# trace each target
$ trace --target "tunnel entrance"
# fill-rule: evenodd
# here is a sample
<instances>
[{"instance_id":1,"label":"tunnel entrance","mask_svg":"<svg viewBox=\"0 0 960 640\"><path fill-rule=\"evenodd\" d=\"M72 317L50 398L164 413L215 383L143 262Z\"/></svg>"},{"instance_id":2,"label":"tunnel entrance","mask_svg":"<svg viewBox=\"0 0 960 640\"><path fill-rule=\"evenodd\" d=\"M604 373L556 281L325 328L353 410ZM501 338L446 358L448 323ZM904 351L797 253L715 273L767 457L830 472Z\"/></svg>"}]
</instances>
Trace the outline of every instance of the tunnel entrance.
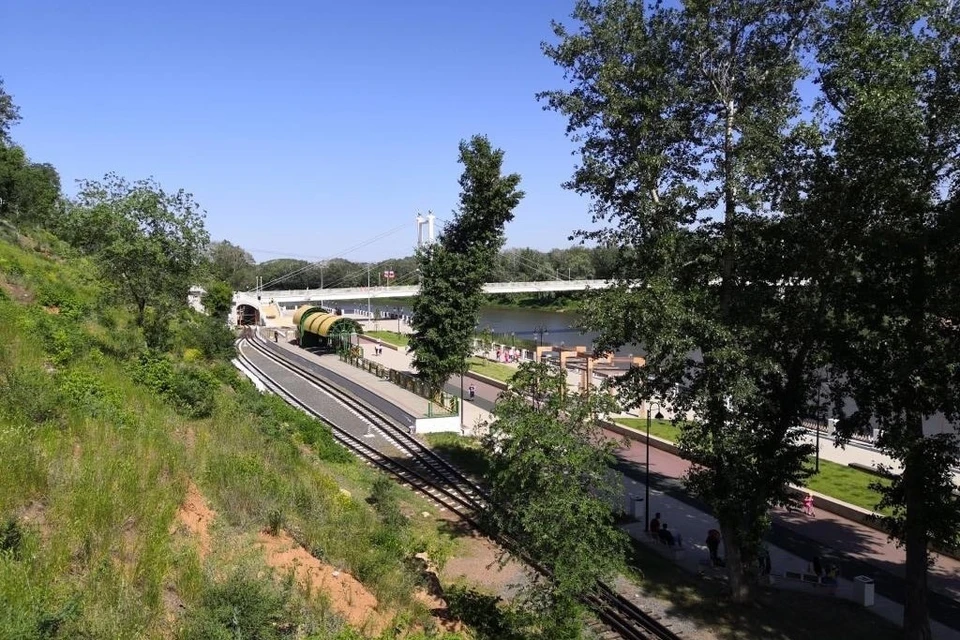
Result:
<instances>
[{"instance_id":1,"label":"tunnel entrance","mask_svg":"<svg viewBox=\"0 0 960 640\"><path fill-rule=\"evenodd\" d=\"M260 325L260 313L258 309L252 305L242 304L237 307L237 315L236 320L238 325L243 326Z\"/></svg>"}]
</instances>

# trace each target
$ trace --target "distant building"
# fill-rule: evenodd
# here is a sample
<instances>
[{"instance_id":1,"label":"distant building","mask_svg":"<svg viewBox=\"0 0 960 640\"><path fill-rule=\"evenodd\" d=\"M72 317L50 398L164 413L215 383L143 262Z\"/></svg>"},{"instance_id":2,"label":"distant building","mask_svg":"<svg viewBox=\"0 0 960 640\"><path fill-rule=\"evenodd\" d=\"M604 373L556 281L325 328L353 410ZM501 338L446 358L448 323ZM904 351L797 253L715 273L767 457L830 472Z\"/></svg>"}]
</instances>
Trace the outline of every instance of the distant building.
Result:
<instances>
[{"instance_id":1,"label":"distant building","mask_svg":"<svg viewBox=\"0 0 960 640\"><path fill-rule=\"evenodd\" d=\"M189 306L195 310L201 313L205 312L202 302L202 299L206 292L205 289L197 285L193 285L188 291L187 301Z\"/></svg>"}]
</instances>

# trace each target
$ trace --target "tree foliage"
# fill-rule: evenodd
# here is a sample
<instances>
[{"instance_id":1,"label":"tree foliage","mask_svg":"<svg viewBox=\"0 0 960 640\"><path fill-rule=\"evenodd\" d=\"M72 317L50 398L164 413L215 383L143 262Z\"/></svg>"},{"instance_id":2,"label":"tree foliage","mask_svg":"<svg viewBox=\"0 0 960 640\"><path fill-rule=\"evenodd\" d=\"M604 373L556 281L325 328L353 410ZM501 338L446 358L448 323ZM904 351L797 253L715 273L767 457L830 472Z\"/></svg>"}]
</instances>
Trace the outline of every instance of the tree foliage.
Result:
<instances>
[{"instance_id":1,"label":"tree foliage","mask_svg":"<svg viewBox=\"0 0 960 640\"><path fill-rule=\"evenodd\" d=\"M11 127L17 123L21 118L18 107L14 102L11 96L5 91L3 79L0 77L0 145L5 146L10 143L9 132Z\"/></svg>"},{"instance_id":2,"label":"tree foliage","mask_svg":"<svg viewBox=\"0 0 960 640\"><path fill-rule=\"evenodd\" d=\"M119 293L136 305L138 326L144 326L148 306L160 309L165 306L184 306L188 289L199 274L209 239L203 224L203 213L190 195L182 190L168 194L154 180L142 180L131 184L117 174L109 174L101 181L83 180L76 201L64 223L63 227L69 241L83 251L90 253L100 265L104 279L113 285Z\"/></svg>"},{"instance_id":3,"label":"tree foliage","mask_svg":"<svg viewBox=\"0 0 960 640\"><path fill-rule=\"evenodd\" d=\"M846 265L833 299L831 356L837 373L831 384L841 419L838 427L846 435L878 427L878 447L903 465L904 472L883 490L883 505L894 509L886 524L906 549L907 596L903 624L908 638L931 638L925 593L930 543L952 548L960 545L960 501L954 493L951 467L958 466L958 439L953 425L960 423L960 117L960 5L948 2L877 0L854 2L846 0L831 6L818 37L818 61L823 95L819 109L827 139L822 153L825 169L812 190L826 247ZM927 420L947 430L941 433L924 433ZM841 400L846 396L856 401L849 412Z\"/></svg>"},{"instance_id":4,"label":"tree foliage","mask_svg":"<svg viewBox=\"0 0 960 640\"><path fill-rule=\"evenodd\" d=\"M51 164L32 162L22 147L13 144L9 134L10 128L20 120L19 109L10 95L4 91L2 78L0 78L0 214L4 218L32 224L53 222L60 209L61 187L59 174Z\"/></svg>"},{"instance_id":5,"label":"tree foliage","mask_svg":"<svg viewBox=\"0 0 960 640\"><path fill-rule=\"evenodd\" d=\"M804 478L803 462L810 450L799 438L821 325L817 311L823 299L819 285L782 291L805 259L804 244L788 226L774 225L793 192L795 178L789 170L791 154L806 144L805 129L790 127L801 111L795 84L802 75L799 50L815 2L753 0L739 3L689 1L676 8L617 0L576 2L577 32L555 24L558 43L545 46L546 55L564 70L571 88L540 94L548 107L568 117L570 133L580 142L581 161L567 187L591 198L594 218L608 225L580 236L620 248L616 258L618 285L595 296L586 307L587 326L600 332L599 351L641 342L647 350L647 366L622 378L621 397L634 404L652 397L668 400L681 416L691 411L694 419L683 423L680 446L694 466L687 478L690 487L711 505L723 531L733 598L749 598L748 574L766 526L769 506L790 500L786 486Z\"/></svg>"},{"instance_id":6,"label":"tree foliage","mask_svg":"<svg viewBox=\"0 0 960 640\"><path fill-rule=\"evenodd\" d=\"M493 525L517 543L521 550L553 572L548 585L537 585L538 595L559 610L566 610L576 598L592 589L598 580L608 579L622 567L626 550L625 535L614 525L614 512L621 508L622 484L610 468L616 443L605 438L596 420L614 409L609 393L568 393L565 372L545 364L528 363L521 366L508 389L497 403L484 443L490 458L489 480Z\"/></svg>"},{"instance_id":7,"label":"tree foliage","mask_svg":"<svg viewBox=\"0 0 960 640\"><path fill-rule=\"evenodd\" d=\"M202 303L207 314L211 317L225 322L233 307L233 290L226 282L220 281L213 281L207 285L202 299Z\"/></svg>"},{"instance_id":8,"label":"tree foliage","mask_svg":"<svg viewBox=\"0 0 960 640\"><path fill-rule=\"evenodd\" d=\"M215 279L226 283L235 290L240 291L254 287L255 267L255 261L252 255L243 248L224 240L218 242L214 242L209 245L208 253L211 273Z\"/></svg>"},{"instance_id":9,"label":"tree foliage","mask_svg":"<svg viewBox=\"0 0 960 640\"><path fill-rule=\"evenodd\" d=\"M521 179L518 174L502 175L503 151L493 148L485 136L476 135L469 141L461 141L459 162L465 166L460 179L460 203L452 222L446 225L438 242L421 250L417 256L420 270L421 288L413 303L414 318L413 323L414 334L410 341L414 354L414 365L419 373L434 389L440 389L450 375L463 369L465 360L469 356L479 310L483 300L482 286L489 278L492 263L504 243L504 225L513 219L513 211L525 194L517 189Z\"/></svg>"}]
</instances>

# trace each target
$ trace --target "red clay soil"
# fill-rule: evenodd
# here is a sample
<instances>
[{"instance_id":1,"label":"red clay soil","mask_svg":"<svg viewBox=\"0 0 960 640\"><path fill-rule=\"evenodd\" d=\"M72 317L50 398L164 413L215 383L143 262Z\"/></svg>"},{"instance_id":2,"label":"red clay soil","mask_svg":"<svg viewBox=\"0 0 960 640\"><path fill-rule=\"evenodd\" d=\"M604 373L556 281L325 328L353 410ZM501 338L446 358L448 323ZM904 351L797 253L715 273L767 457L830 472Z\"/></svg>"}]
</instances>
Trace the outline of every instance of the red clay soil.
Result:
<instances>
[{"instance_id":1,"label":"red clay soil","mask_svg":"<svg viewBox=\"0 0 960 640\"><path fill-rule=\"evenodd\" d=\"M379 635L392 620L392 615L377 611L378 601L362 584L349 574L324 563L311 555L285 532L281 531L276 537L261 531L257 541L264 551L267 565L282 572L293 571L295 578L301 587L312 593L323 593L327 595L332 609L356 628L373 635Z\"/></svg>"},{"instance_id":2,"label":"red clay soil","mask_svg":"<svg viewBox=\"0 0 960 640\"><path fill-rule=\"evenodd\" d=\"M177 513L176 520L178 524L172 528L171 534L175 533L178 528L182 527L197 540L198 550L201 559L205 558L210 550L210 538L209 527L216 514L210 507L194 483L190 480L184 500Z\"/></svg>"}]
</instances>

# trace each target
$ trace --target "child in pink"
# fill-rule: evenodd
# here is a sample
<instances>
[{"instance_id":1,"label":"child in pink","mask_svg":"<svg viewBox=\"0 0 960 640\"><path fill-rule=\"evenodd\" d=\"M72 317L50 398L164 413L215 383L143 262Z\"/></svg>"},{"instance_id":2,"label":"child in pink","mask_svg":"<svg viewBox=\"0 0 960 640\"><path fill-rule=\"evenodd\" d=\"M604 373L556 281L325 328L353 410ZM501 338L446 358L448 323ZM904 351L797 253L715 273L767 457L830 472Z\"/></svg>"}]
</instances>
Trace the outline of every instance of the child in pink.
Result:
<instances>
[{"instance_id":1,"label":"child in pink","mask_svg":"<svg viewBox=\"0 0 960 640\"><path fill-rule=\"evenodd\" d=\"M803 500L804 514L811 516L815 516L814 508L813 505L814 499L811 493L808 493Z\"/></svg>"}]
</instances>

